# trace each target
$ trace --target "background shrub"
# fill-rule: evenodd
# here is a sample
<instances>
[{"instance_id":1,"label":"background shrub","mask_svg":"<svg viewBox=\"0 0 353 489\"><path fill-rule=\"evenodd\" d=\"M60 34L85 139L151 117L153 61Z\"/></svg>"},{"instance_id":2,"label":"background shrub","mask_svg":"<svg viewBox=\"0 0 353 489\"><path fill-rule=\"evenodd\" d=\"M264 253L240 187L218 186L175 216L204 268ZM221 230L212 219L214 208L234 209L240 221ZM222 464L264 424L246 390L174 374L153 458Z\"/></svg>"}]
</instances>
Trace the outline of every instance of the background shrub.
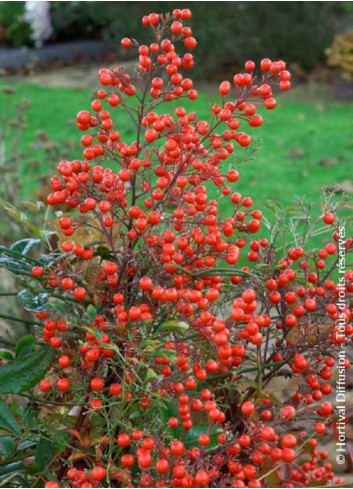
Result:
<instances>
[{"instance_id":1,"label":"background shrub","mask_svg":"<svg viewBox=\"0 0 353 489\"><path fill-rule=\"evenodd\" d=\"M129 32L143 41L147 35L138 19L150 11L168 11L176 7L192 6L194 13L194 31L199 40L199 46L196 54L198 63L198 74L212 78L216 72L231 65L241 65L248 57L261 58L268 54L274 58L285 57L306 70L312 69L320 62L325 60L324 50L331 44L334 34L353 15L348 2L226 2L207 2L207 10L201 2L104 2L104 9L101 2L51 2L51 8L54 31L53 40L58 41L87 38L111 40L118 45L119 39ZM30 30L21 17L25 2L0 2L0 24L4 27L5 42L13 45L30 44Z\"/></svg>"},{"instance_id":2,"label":"background shrub","mask_svg":"<svg viewBox=\"0 0 353 489\"><path fill-rule=\"evenodd\" d=\"M194 19L194 30L200 42L197 52L200 73L211 77L219 67L230 64L240 64L249 57L260 58L269 53L274 57L285 57L299 64L306 69L312 69L319 61L324 59L324 50L330 43L334 34L335 26L334 19L339 19L345 10L342 2L226 2L207 2L208 9L204 8L203 2L193 3ZM105 2L103 10L101 2L53 2L52 6L54 27L57 37L62 39L75 35L81 36L92 35L96 37L99 31L103 38L116 41L128 32L132 32L134 36L142 39L147 35L138 19L151 10L160 11L168 11L176 7L184 6L191 2L121 2ZM228 15L223 15L226 8Z\"/></svg>"},{"instance_id":3,"label":"background shrub","mask_svg":"<svg viewBox=\"0 0 353 489\"><path fill-rule=\"evenodd\" d=\"M31 32L29 25L23 18L25 2L6 2L0 2L0 22L2 38L9 44L13 46L32 45L30 34Z\"/></svg>"}]
</instances>

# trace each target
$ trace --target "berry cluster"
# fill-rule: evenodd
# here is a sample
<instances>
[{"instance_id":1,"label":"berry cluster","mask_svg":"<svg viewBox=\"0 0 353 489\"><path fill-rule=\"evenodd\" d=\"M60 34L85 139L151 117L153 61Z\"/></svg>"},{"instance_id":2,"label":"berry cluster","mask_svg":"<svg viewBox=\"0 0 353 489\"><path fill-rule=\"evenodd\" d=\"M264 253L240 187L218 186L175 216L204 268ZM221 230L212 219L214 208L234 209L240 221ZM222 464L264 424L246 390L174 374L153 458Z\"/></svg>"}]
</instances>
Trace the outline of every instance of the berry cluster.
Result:
<instances>
[{"instance_id":1,"label":"berry cluster","mask_svg":"<svg viewBox=\"0 0 353 489\"><path fill-rule=\"evenodd\" d=\"M82 132L83 159L59 162L47 203L63 212L58 220L60 254L47 268L34 267L31 274L47 290L53 291L66 302L65 312L51 311L36 313L43 322L43 339L56 350L55 362L39 387L44 399L80 405L69 448L52 461L52 478L45 487L216 487L301 487L331 482L335 476L326 451L320 450L317 437L326 433L334 410L328 398L333 389L329 381L337 364L337 352L343 342L353 340L352 310L353 270L346 271L344 285L348 304L342 312L336 305L340 288L330 276L339 257L342 238L334 213L324 213L324 224L332 228L332 240L323 248L315 251L297 246L281 254L266 237L254 237L260 230L264 214L255 208L252 198L235 191L240 172L233 168L234 155L253 142L247 131L264 123L257 106L275 109L274 91L291 89L290 76L283 61L261 60L258 75L254 61L246 61L243 72L219 85L219 101L211 107L208 120L200 119L196 112L187 110L182 99L197 100L198 94L184 72L195 65L191 51L197 44L190 27L185 25L192 15L188 9L176 10L170 15L149 14L142 22L153 30L154 42L146 46L124 37L122 48L139 50L137 76L125 72L123 68L99 70L100 88L89 110L77 113L77 127ZM125 142L116 128L112 112L114 108L125 113L135 127L135 140ZM295 390L283 399L277 398L270 389L275 379L284 385L288 376L295 380ZM228 202L226 215L218 209L221 195ZM343 239L346 254L353 248L352 239ZM170 112L160 111L159 105L174 102ZM344 315L344 335L336 323ZM176 50L177 41L183 43L183 55Z\"/></svg>"}]
</instances>

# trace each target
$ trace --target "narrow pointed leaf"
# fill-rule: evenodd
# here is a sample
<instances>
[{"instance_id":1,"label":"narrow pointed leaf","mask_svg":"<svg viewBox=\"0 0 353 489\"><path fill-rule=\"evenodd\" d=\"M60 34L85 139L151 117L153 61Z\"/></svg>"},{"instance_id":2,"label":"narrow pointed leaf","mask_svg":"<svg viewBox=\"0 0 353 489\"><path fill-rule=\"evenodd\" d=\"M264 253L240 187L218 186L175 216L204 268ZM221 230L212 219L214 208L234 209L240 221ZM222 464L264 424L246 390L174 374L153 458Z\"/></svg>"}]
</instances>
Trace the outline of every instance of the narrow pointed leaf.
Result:
<instances>
[{"instance_id":1,"label":"narrow pointed leaf","mask_svg":"<svg viewBox=\"0 0 353 489\"><path fill-rule=\"evenodd\" d=\"M12 244L10 248L12 250L20 253L24 255L26 255L36 246L40 243L40 239L27 238L29 239L23 239Z\"/></svg>"},{"instance_id":2,"label":"narrow pointed leaf","mask_svg":"<svg viewBox=\"0 0 353 489\"><path fill-rule=\"evenodd\" d=\"M18 436L21 434L20 428L10 409L2 399L0 399L0 428L7 431L12 433Z\"/></svg>"},{"instance_id":3,"label":"narrow pointed leaf","mask_svg":"<svg viewBox=\"0 0 353 489\"><path fill-rule=\"evenodd\" d=\"M18 293L17 297L22 307L28 311L35 312L41 312L50 310L53 307L48 304L49 294L45 293L41 293L37 295L33 294L30 290L24 289Z\"/></svg>"}]
</instances>

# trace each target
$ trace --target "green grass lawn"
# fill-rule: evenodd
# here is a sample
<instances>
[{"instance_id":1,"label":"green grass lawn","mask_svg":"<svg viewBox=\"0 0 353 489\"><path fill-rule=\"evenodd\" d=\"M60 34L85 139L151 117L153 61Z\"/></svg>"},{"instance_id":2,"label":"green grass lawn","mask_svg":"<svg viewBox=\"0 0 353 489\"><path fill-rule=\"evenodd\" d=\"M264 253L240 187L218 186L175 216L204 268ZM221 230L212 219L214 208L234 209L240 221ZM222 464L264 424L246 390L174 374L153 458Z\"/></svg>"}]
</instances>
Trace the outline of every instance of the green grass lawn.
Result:
<instances>
[{"instance_id":1,"label":"green grass lawn","mask_svg":"<svg viewBox=\"0 0 353 489\"><path fill-rule=\"evenodd\" d=\"M266 111L264 126L251 130L255 143L260 143L253 159L240 169L242 176L237 185L240 192L249 194L259 203L264 203L268 198L286 206L291 204L296 196L305 196L312 201L319 201L321 186L336 184L351 177L353 158L352 104L342 103L323 98L312 102L304 98L305 87L297 89L297 94L285 94L280 96L278 107L272 111ZM79 89L64 87L45 87L23 82L15 82L10 85L16 92L12 95L6 95L0 90L0 109L1 117L14 110L15 103L25 98L29 100L30 106L27 112L28 128L17 143L26 153L19 170L21 175L21 194L23 198L30 199L38 185L39 174L48 173L48 166L54 168L54 162L42 161L37 171L28 166L28 161L35 158L44 159L40 149L27 149L34 138L36 131L44 130L50 138L63 144L66 140L79 142L81 134L75 127L75 115L80 110L88 108L94 92L90 89ZM208 107L218 96L212 97L204 92L195 103L183 102L206 117ZM116 112L116 127L124 137L131 140L133 136L132 128L119 108ZM247 152L239 148L232 164L237 169ZM1 82L0 89L9 85L9 83ZM81 154L77 151L73 158Z\"/></svg>"}]
</instances>

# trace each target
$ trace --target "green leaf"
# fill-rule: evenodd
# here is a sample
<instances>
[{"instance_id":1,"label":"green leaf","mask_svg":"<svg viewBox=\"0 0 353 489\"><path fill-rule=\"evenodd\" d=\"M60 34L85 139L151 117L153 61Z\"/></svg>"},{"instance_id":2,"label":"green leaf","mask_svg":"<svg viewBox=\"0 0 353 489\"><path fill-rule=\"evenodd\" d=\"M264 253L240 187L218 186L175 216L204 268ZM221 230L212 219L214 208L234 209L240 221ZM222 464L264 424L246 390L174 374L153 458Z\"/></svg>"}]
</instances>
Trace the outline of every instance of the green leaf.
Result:
<instances>
[{"instance_id":1,"label":"green leaf","mask_svg":"<svg viewBox=\"0 0 353 489\"><path fill-rule=\"evenodd\" d=\"M7 254L1 253L4 250L0 250L0 264L0 268L5 268L11 272L16 274L27 275L31 275L31 269L34 267L24 259L23 260L16 258L12 256L8 256Z\"/></svg>"},{"instance_id":2,"label":"green leaf","mask_svg":"<svg viewBox=\"0 0 353 489\"><path fill-rule=\"evenodd\" d=\"M53 352L52 348L48 346L44 346L32 352L17 358L12 362L0 368L0 394L8 393L15 394L25 392L34 387L44 376L51 363Z\"/></svg>"},{"instance_id":3,"label":"green leaf","mask_svg":"<svg viewBox=\"0 0 353 489\"><path fill-rule=\"evenodd\" d=\"M69 433L62 431L55 433L55 441L53 441L55 452L56 453L63 451L67 446L71 438L71 436Z\"/></svg>"},{"instance_id":4,"label":"green leaf","mask_svg":"<svg viewBox=\"0 0 353 489\"><path fill-rule=\"evenodd\" d=\"M13 360L13 355L10 351L6 350L0 350L0 359L9 360Z\"/></svg>"},{"instance_id":5,"label":"green leaf","mask_svg":"<svg viewBox=\"0 0 353 489\"><path fill-rule=\"evenodd\" d=\"M29 448L36 446L36 441L32 440L25 440L18 445L18 450L20 451L27 450Z\"/></svg>"},{"instance_id":6,"label":"green leaf","mask_svg":"<svg viewBox=\"0 0 353 489\"><path fill-rule=\"evenodd\" d=\"M32 430L36 430L38 426L38 422L39 412L35 407L30 407L26 405L24 410L22 406L22 408L19 413L20 418L23 425L28 427L32 429Z\"/></svg>"},{"instance_id":7,"label":"green leaf","mask_svg":"<svg viewBox=\"0 0 353 489\"><path fill-rule=\"evenodd\" d=\"M10 250L11 250L15 251L24 255L26 255L36 246L40 243L40 239L27 238L29 239L23 239L12 244L10 248Z\"/></svg>"},{"instance_id":8,"label":"green leaf","mask_svg":"<svg viewBox=\"0 0 353 489\"><path fill-rule=\"evenodd\" d=\"M146 372L145 379L146 382L150 381L150 380L158 378L158 374L151 368L148 368Z\"/></svg>"},{"instance_id":9,"label":"green leaf","mask_svg":"<svg viewBox=\"0 0 353 489\"><path fill-rule=\"evenodd\" d=\"M0 428L12 433L18 436L20 436L21 433L20 428L17 422L9 408L6 404L1 398L0 401Z\"/></svg>"},{"instance_id":10,"label":"green leaf","mask_svg":"<svg viewBox=\"0 0 353 489\"><path fill-rule=\"evenodd\" d=\"M90 321L92 322L96 319L97 313L97 311L95 307L91 304L90 304L87 309L87 312L89 316Z\"/></svg>"},{"instance_id":11,"label":"green leaf","mask_svg":"<svg viewBox=\"0 0 353 489\"><path fill-rule=\"evenodd\" d=\"M161 324L161 328L166 328L172 330L174 330L185 331L189 329L189 325L186 322L173 320L170 320L166 321Z\"/></svg>"},{"instance_id":12,"label":"green leaf","mask_svg":"<svg viewBox=\"0 0 353 489\"><path fill-rule=\"evenodd\" d=\"M177 405L169 401L163 400L161 404L159 404L157 408L158 412L157 416L167 428L168 439L171 440L177 438L179 439L182 435L183 429L181 425L175 428L168 427L168 421L170 417L174 417L178 418L179 416Z\"/></svg>"},{"instance_id":13,"label":"green leaf","mask_svg":"<svg viewBox=\"0 0 353 489\"><path fill-rule=\"evenodd\" d=\"M113 257L112 251L107 248L102 246L99 246L95 251L95 256L99 256L103 259L111 260Z\"/></svg>"},{"instance_id":14,"label":"green leaf","mask_svg":"<svg viewBox=\"0 0 353 489\"><path fill-rule=\"evenodd\" d=\"M263 277L241 269L232 268L228 269L224 269L224 268L219 269L213 268L215 269L212 269L200 272L193 275L194 277L211 276L219 275L222 276L229 276L238 275L252 278L261 281L263 280Z\"/></svg>"},{"instance_id":15,"label":"green leaf","mask_svg":"<svg viewBox=\"0 0 353 489\"><path fill-rule=\"evenodd\" d=\"M60 258L64 256L64 254L62 253L52 253L50 254L43 254L41 255L39 260L38 263L44 267L48 267L56 263L60 260Z\"/></svg>"},{"instance_id":16,"label":"green leaf","mask_svg":"<svg viewBox=\"0 0 353 489\"><path fill-rule=\"evenodd\" d=\"M45 311L52 310L52 306L48 304L49 294L43 292L35 296L29 289L24 289L18 293L17 297L20 303L25 310L33 312L41 312Z\"/></svg>"},{"instance_id":17,"label":"green leaf","mask_svg":"<svg viewBox=\"0 0 353 489\"><path fill-rule=\"evenodd\" d=\"M13 462L0 468L0 477L16 472L17 473L22 470L26 470L29 468L21 462Z\"/></svg>"},{"instance_id":18,"label":"green leaf","mask_svg":"<svg viewBox=\"0 0 353 489\"><path fill-rule=\"evenodd\" d=\"M55 302L51 303L51 309L54 310L58 311L60 314L60 315L65 316L68 310L72 308L72 304L66 302L62 302Z\"/></svg>"},{"instance_id":19,"label":"green leaf","mask_svg":"<svg viewBox=\"0 0 353 489\"><path fill-rule=\"evenodd\" d=\"M29 334L24 336L17 342L15 353L17 358L18 357L23 356L29 353L34 350L36 342L36 341L35 337L31 334Z\"/></svg>"},{"instance_id":20,"label":"green leaf","mask_svg":"<svg viewBox=\"0 0 353 489\"><path fill-rule=\"evenodd\" d=\"M167 423L170 417L177 417L179 416L178 411L176 404L166 400L163 400L162 405L161 403L158 407L159 411L159 415L161 419L164 423Z\"/></svg>"},{"instance_id":21,"label":"green leaf","mask_svg":"<svg viewBox=\"0 0 353 489\"><path fill-rule=\"evenodd\" d=\"M12 437L8 436L0 436L0 455L2 455L7 458L12 454L14 450L16 445L14 440Z\"/></svg>"},{"instance_id":22,"label":"green leaf","mask_svg":"<svg viewBox=\"0 0 353 489\"><path fill-rule=\"evenodd\" d=\"M184 444L188 448L198 445L198 439L201 434L205 434L209 433L209 424L199 424L188 430L183 440ZM218 445L217 440L217 435L222 432L222 428L216 428L214 432L210 436L211 442L207 448L209 449L214 448Z\"/></svg>"},{"instance_id":23,"label":"green leaf","mask_svg":"<svg viewBox=\"0 0 353 489\"><path fill-rule=\"evenodd\" d=\"M39 472L43 470L49 462L54 455L54 450L51 441L47 439L42 437L40 439L36 448L35 457L35 469Z\"/></svg>"}]
</instances>

